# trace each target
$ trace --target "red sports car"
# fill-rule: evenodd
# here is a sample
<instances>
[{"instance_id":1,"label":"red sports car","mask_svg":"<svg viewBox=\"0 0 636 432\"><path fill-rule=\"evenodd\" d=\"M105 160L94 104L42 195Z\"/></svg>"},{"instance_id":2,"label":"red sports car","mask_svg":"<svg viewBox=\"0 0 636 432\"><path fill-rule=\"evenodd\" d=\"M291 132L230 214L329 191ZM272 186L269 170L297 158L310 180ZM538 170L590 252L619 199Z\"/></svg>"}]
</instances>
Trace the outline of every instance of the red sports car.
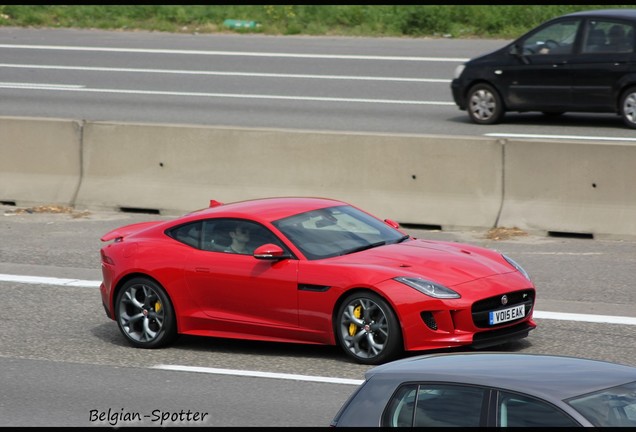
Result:
<instances>
[{"instance_id":1,"label":"red sports car","mask_svg":"<svg viewBox=\"0 0 636 432\"><path fill-rule=\"evenodd\" d=\"M154 221L123 226L102 236L101 256L103 279L100 290L107 317L116 321L123 335L134 347L157 348L172 343L179 334L314 344L339 345L354 361L371 365L384 363L406 352L465 346L482 348L525 337L537 326L532 318L536 290L527 273L513 260L493 250L470 245L414 238L404 233L394 221L380 219L346 202L322 198L283 197L258 199L225 204L212 200L209 207L166 221Z\"/></svg>"}]
</instances>

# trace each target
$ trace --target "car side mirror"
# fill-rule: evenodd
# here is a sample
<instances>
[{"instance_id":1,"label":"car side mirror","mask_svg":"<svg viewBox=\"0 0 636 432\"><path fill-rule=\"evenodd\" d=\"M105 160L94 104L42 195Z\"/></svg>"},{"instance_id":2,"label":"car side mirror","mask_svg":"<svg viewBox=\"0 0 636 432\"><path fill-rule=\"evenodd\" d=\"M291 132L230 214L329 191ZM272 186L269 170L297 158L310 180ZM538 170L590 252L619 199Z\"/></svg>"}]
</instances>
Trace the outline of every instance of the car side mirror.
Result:
<instances>
[{"instance_id":1,"label":"car side mirror","mask_svg":"<svg viewBox=\"0 0 636 432\"><path fill-rule=\"evenodd\" d=\"M512 44L509 49L508 53L514 56L521 56L523 51L521 46L517 44Z\"/></svg>"},{"instance_id":2,"label":"car side mirror","mask_svg":"<svg viewBox=\"0 0 636 432\"><path fill-rule=\"evenodd\" d=\"M529 61L526 55L528 53L524 52L524 49L521 44L516 43L511 45L508 51L510 55L514 56L518 58L525 64L529 64Z\"/></svg>"},{"instance_id":3,"label":"car side mirror","mask_svg":"<svg viewBox=\"0 0 636 432\"><path fill-rule=\"evenodd\" d=\"M258 259L265 260L280 260L292 257L287 253L279 246L274 244L269 243L260 246L255 249L253 253L253 256Z\"/></svg>"}]
</instances>

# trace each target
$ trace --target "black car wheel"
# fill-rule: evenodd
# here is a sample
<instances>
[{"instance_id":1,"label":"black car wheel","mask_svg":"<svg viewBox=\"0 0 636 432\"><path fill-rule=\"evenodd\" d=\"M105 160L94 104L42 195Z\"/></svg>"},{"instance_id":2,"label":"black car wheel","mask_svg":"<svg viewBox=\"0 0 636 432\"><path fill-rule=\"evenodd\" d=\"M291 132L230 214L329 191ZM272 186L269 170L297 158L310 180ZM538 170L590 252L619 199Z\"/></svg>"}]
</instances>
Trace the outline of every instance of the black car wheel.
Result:
<instances>
[{"instance_id":1,"label":"black car wheel","mask_svg":"<svg viewBox=\"0 0 636 432\"><path fill-rule=\"evenodd\" d=\"M622 118L625 125L631 128L636 128L636 87L631 87L624 92L621 97L619 106L620 114Z\"/></svg>"},{"instance_id":2,"label":"black car wheel","mask_svg":"<svg viewBox=\"0 0 636 432\"><path fill-rule=\"evenodd\" d=\"M346 298L338 310L336 320L337 326L336 330L338 342L346 353L358 363L373 365L385 363L399 355L402 350L402 337L399 323L394 313L387 303L379 296L373 293L365 292L361 293L355 293Z\"/></svg>"},{"instance_id":3,"label":"black car wheel","mask_svg":"<svg viewBox=\"0 0 636 432\"><path fill-rule=\"evenodd\" d=\"M504 108L501 98L496 90L492 86L482 83L474 86L468 91L468 114L472 121L478 124L494 124L499 122L502 118L504 114Z\"/></svg>"},{"instance_id":4,"label":"black car wheel","mask_svg":"<svg viewBox=\"0 0 636 432\"><path fill-rule=\"evenodd\" d=\"M155 282L146 278L134 278L127 282L118 293L116 301L116 319L121 332L133 346L141 348L156 348L167 345L176 338L176 321L174 311L170 301L163 288Z\"/></svg>"}]
</instances>

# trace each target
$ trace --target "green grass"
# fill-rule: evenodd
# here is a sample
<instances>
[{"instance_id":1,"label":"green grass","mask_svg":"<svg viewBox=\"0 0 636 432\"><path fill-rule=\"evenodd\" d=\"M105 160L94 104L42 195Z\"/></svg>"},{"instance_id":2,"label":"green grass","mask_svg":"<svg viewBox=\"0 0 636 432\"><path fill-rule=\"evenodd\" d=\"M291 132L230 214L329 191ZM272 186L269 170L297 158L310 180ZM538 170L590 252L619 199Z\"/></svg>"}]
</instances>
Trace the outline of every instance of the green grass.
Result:
<instances>
[{"instance_id":1,"label":"green grass","mask_svg":"<svg viewBox=\"0 0 636 432\"><path fill-rule=\"evenodd\" d=\"M634 8L628 5L476 5L469 6L449 5L397 5L282 5L278 6L258 5L88 5L71 6L65 5L0 5L0 26L48 28L70 28L116 30L138 30L187 33L249 32L271 35L310 35L384 37L400 37L513 38L546 20L563 14L580 10L606 8ZM255 29L230 29L222 24L228 19L256 21L261 25Z\"/></svg>"}]
</instances>

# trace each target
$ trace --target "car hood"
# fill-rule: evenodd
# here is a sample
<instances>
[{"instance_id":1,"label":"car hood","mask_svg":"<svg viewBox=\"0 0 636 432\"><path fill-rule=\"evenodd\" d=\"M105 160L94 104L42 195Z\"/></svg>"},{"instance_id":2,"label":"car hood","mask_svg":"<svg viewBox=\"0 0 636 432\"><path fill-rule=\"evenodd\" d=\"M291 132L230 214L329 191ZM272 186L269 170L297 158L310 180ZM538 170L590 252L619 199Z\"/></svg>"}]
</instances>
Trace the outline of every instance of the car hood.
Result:
<instances>
[{"instance_id":1,"label":"car hood","mask_svg":"<svg viewBox=\"0 0 636 432\"><path fill-rule=\"evenodd\" d=\"M507 263L500 253L489 249L463 244L415 239L407 242L379 247L335 258L338 263L345 265L375 266L384 268L390 278L396 275L405 276L418 276L448 286L452 286L482 278L517 271L511 265Z\"/></svg>"}]
</instances>

